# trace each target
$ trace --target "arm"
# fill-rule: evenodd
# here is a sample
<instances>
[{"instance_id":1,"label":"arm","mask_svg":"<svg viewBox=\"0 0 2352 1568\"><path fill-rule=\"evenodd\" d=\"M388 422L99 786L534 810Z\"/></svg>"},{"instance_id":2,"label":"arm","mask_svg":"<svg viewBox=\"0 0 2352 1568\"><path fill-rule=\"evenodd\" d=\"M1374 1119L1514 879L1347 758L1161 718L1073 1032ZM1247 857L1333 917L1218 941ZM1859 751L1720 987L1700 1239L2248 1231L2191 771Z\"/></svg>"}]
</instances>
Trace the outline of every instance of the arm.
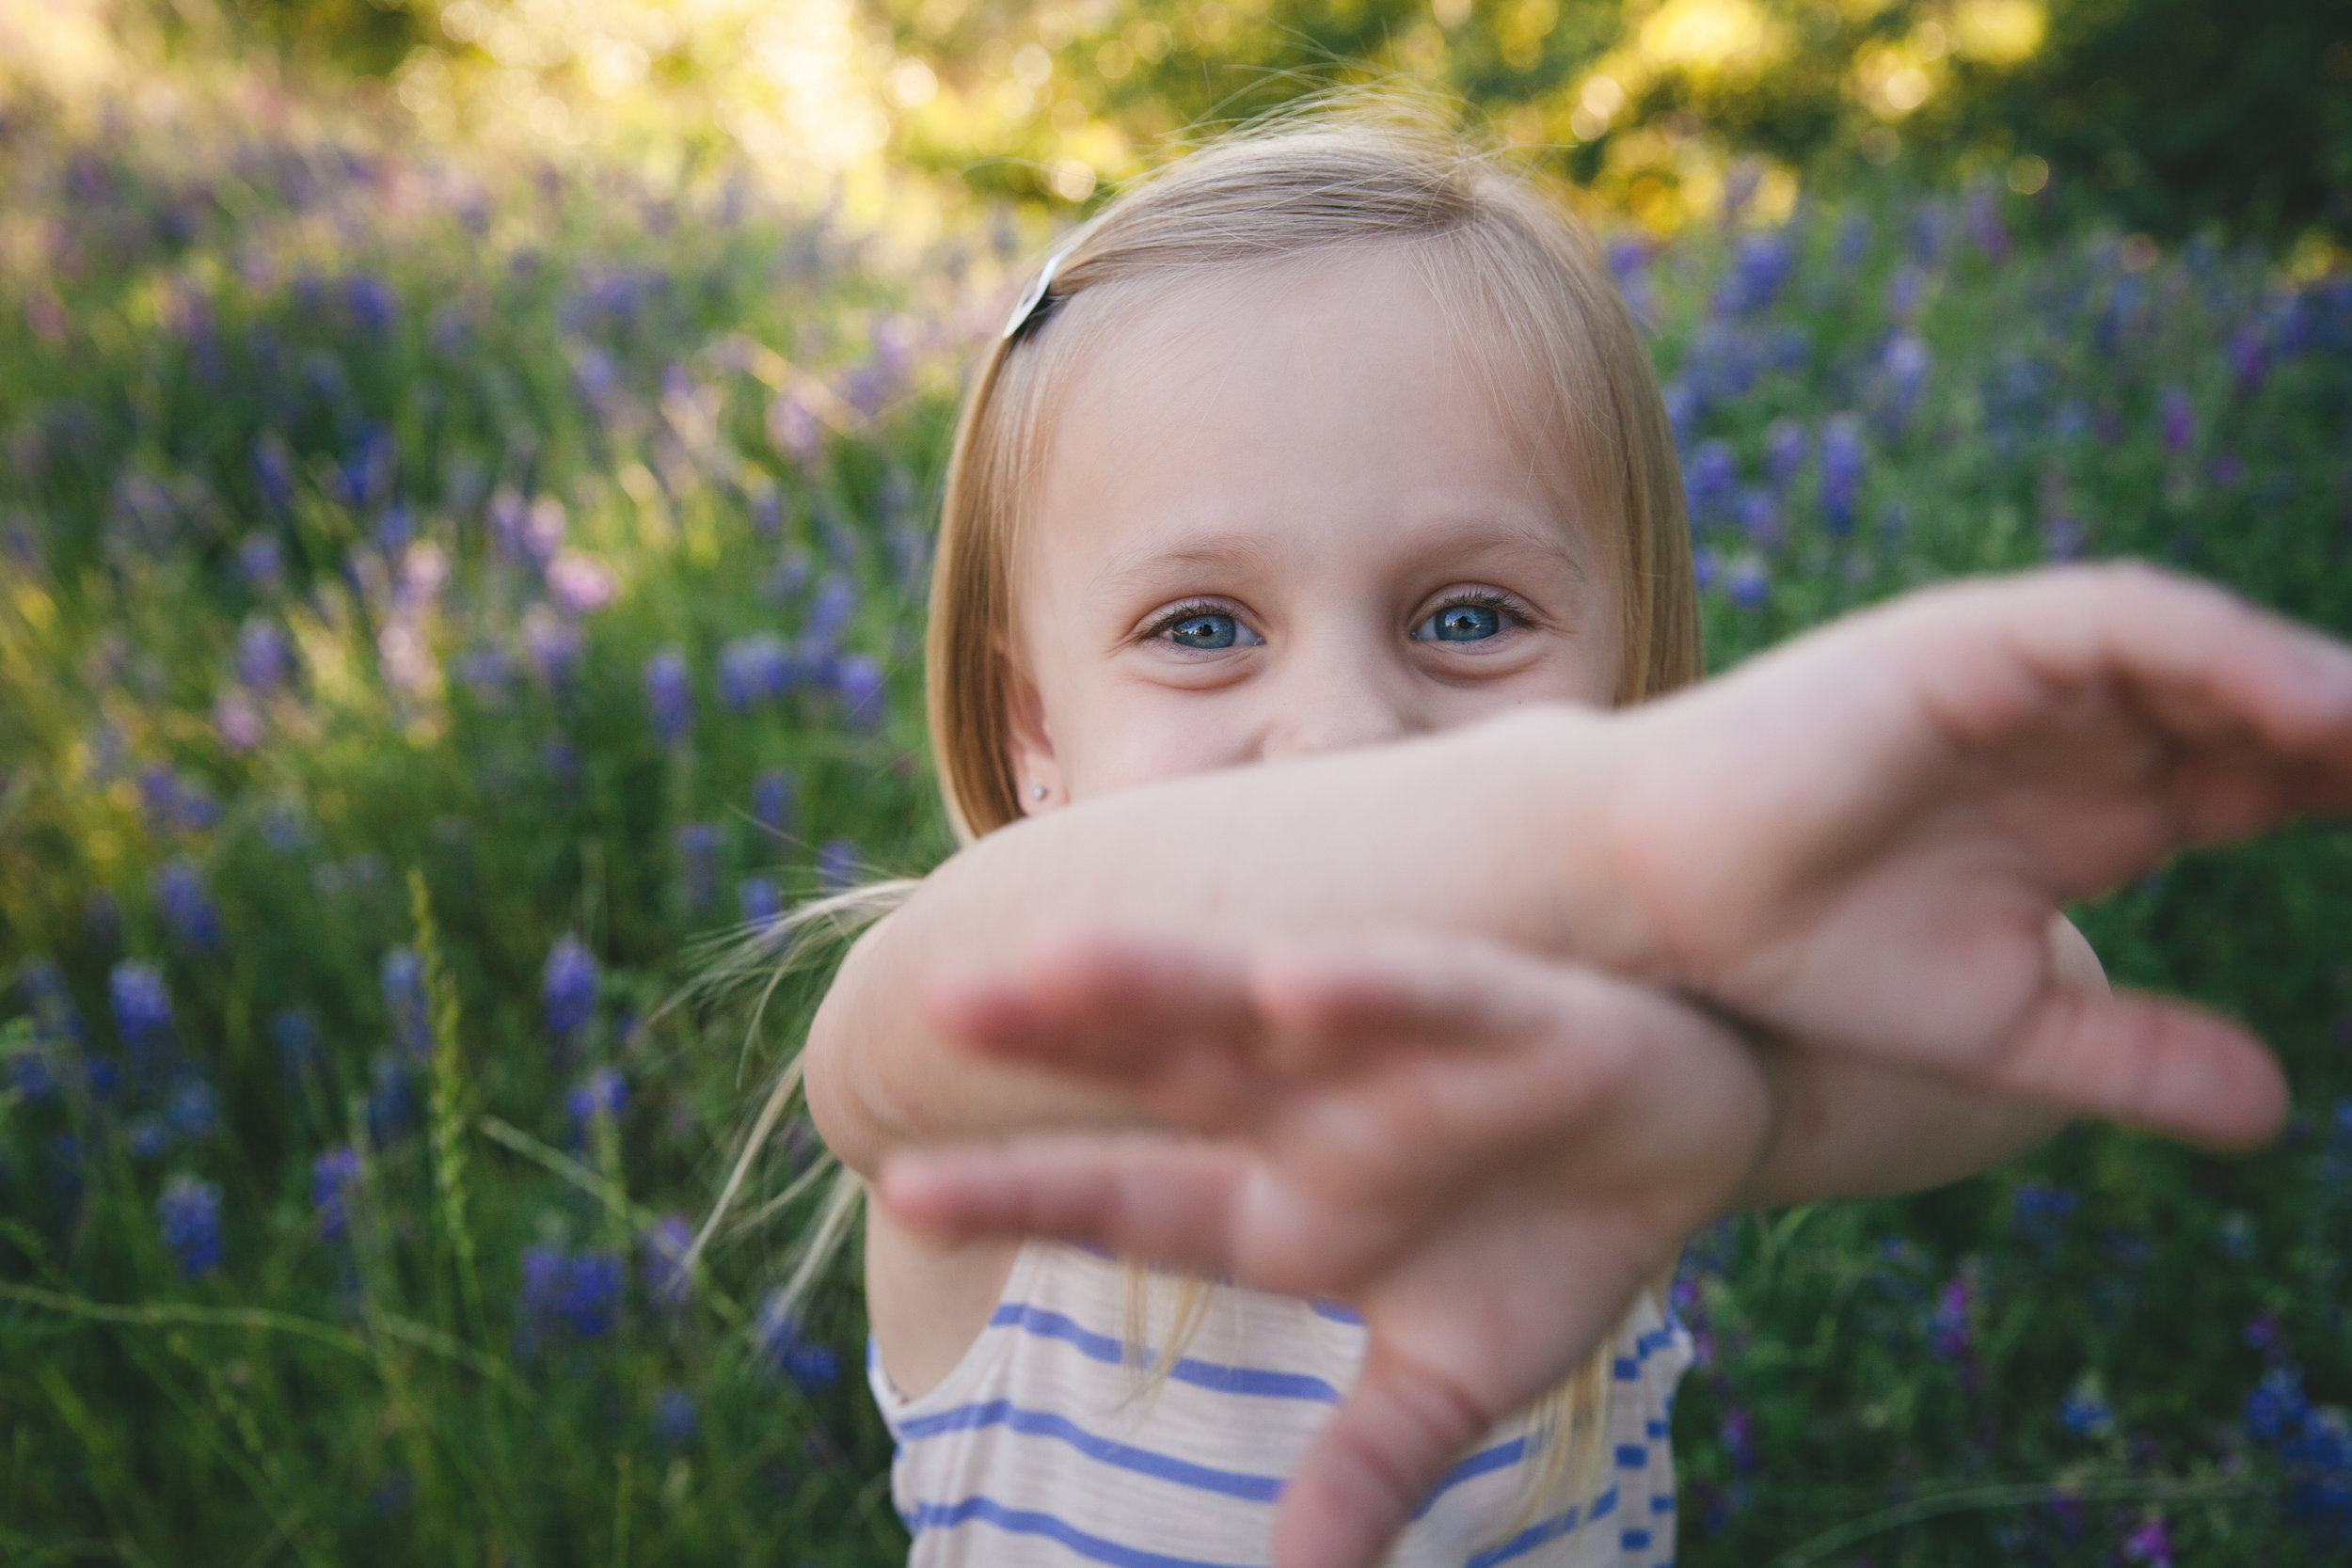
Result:
<instances>
[{"instance_id":1,"label":"arm","mask_svg":"<svg viewBox=\"0 0 2352 1568\"><path fill-rule=\"evenodd\" d=\"M813 1021L804 1059L808 1102L818 1131L846 1164L870 1177L898 1147L1060 1128L1156 1125L1152 1113L1127 1092L955 1049L949 1037L987 1028L989 1001L979 979L1016 975L1039 996L1073 995L1065 939L1093 928L1198 939L1204 931L1240 947L1306 930L1338 940L1410 925L1545 954L1607 944L1608 921L1620 918L1591 842L1617 728L1603 715L1561 705L1531 710L1434 738L1184 778L1070 806L992 833L941 865L904 906L855 943ZM1158 1032L1180 1021L1193 988L1184 968L1139 960L1118 979Z\"/></svg>"},{"instance_id":2,"label":"arm","mask_svg":"<svg viewBox=\"0 0 2352 1568\"><path fill-rule=\"evenodd\" d=\"M1844 1197L1893 1196L1964 1178L2020 1155L2057 1132L2069 1117L2049 1105L1977 1089L1950 1079L1870 1059L1768 1039L1756 1045L1774 1104L1773 1131L1763 1156L1731 1204L1734 1212ZM2096 998L2110 995L2102 967L2089 943L2062 916L2049 927L2053 969L2060 986Z\"/></svg>"}]
</instances>

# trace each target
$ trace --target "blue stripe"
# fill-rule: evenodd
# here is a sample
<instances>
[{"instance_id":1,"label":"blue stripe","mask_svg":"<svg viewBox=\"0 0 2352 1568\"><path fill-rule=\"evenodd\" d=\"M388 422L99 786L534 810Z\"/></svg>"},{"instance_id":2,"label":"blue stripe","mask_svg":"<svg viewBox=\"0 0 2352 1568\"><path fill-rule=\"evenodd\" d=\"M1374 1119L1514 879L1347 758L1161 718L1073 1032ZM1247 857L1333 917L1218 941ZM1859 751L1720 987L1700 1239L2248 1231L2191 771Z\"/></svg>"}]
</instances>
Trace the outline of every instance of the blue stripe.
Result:
<instances>
[{"instance_id":1,"label":"blue stripe","mask_svg":"<svg viewBox=\"0 0 2352 1568\"><path fill-rule=\"evenodd\" d=\"M919 1503L906 1520L911 1532L950 1528L977 1519L1009 1533L1047 1537L1087 1560L1123 1568L1241 1568L1174 1557L1127 1546L1082 1531L1058 1518L1041 1512L1009 1509L983 1496L973 1496L952 1505Z\"/></svg>"},{"instance_id":2,"label":"blue stripe","mask_svg":"<svg viewBox=\"0 0 2352 1568\"><path fill-rule=\"evenodd\" d=\"M1474 1556L1467 1560L1466 1568L1489 1568L1521 1556L1578 1528L1579 1510L1572 1507L1563 1513L1531 1526L1507 1542ZM1594 1500L1583 1518L1587 1523L1599 1519L1614 1511L1618 1500L1617 1491L1613 1487Z\"/></svg>"},{"instance_id":3,"label":"blue stripe","mask_svg":"<svg viewBox=\"0 0 2352 1568\"><path fill-rule=\"evenodd\" d=\"M1340 1302L1326 1298L1307 1298L1307 1304L1315 1314L1332 1322L1361 1327L1364 1321L1361 1316Z\"/></svg>"},{"instance_id":4,"label":"blue stripe","mask_svg":"<svg viewBox=\"0 0 2352 1568\"><path fill-rule=\"evenodd\" d=\"M1526 1438L1513 1439L1470 1455L1445 1473L1411 1517L1416 1521L1424 1516L1444 1493L1455 1486L1478 1477L1520 1463L1526 1449Z\"/></svg>"},{"instance_id":5,"label":"blue stripe","mask_svg":"<svg viewBox=\"0 0 2352 1568\"><path fill-rule=\"evenodd\" d=\"M1632 1552L1641 1552L1648 1550L1651 1544L1651 1535L1647 1529L1628 1529L1621 1533L1621 1549Z\"/></svg>"},{"instance_id":6,"label":"blue stripe","mask_svg":"<svg viewBox=\"0 0 2352 1568\"><path fill-rule=\"evenodd\" d=\"M1311 1375L1205 1362L1189 1357L1180 1357L1169 1373L1170 1380L1219 1392L1264 1397L1306 1400L1333 1405L1340 1402L1340 1391L1327 1382ZM1065 1341L1091 1359L1113 1364L1125 1360L1122 1342L1115 1338L1091 1332L1065 1315L1022 1304L1006 1304L994 1309L989 1326L1013 1326L1029 1335ZM1150 1365L1150 1352L1145 1352L1143 1364Z\"/></svg>"},{"instance_id":7,"label":"blue stripe","mask_svg":"<svg viewBox=\"0 0 2352 1568\"><path fill-rule=\"evenodd\" d=\"M1651 1419L1646 1422L1646 1436L1652 1440L1661 1440L1670 1436L1670 1425L1666 1420Z\"/></svg>"},{"instance_id":8,"label":"blue stripe","mask_svg":"<svg viewBox=\"0 0 2352 1568\"><path fill-rule=\"evenodd\" d=\"M1015 1406L1010 1401L998 1400L969 1404L905 1422L898 1436L901 1443L913 1443L946 1433L1001 1425L1020 1434L1054 1438L1101 1464L1185 1486L1255 1502L1270 1503L1278 1499L1282 1478L1219 1469L1105 1438L1088 1432L1059 1415Z\"/></svg>"},{"instance_id":9,"label":"blue stripe","mask_svg":"<svg viewBox=\"0 0 2352 1568\"><path fill-rule=\"evenodd\" d=\"M1639 1468L1646 1466L1650 1452L1646 1447L1635 1445L1619 1445L1615 1450L1616 1464L1621 1468Z\"/></svg>"},{"instance_id":10,"label":"blue stripe","mask_svg":"<svg viewBox=\"0 0 2352 1568\"><path fill-rule=\"evenodd\" d=\"M1675 1513L1676 1502L1672 1494L1652 1496L1650 1506L1653 1516Z\"/></svg>"}]
</instances>

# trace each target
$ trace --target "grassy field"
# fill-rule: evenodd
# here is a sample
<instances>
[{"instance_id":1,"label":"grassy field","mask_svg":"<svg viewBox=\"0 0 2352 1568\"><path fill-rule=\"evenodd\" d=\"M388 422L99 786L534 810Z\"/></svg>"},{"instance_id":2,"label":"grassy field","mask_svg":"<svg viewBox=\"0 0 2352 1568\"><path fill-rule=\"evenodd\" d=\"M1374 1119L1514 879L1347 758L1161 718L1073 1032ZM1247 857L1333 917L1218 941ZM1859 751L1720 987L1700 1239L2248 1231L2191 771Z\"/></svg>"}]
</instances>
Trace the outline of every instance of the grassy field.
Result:
<instances>
[{"instance_id":1,"label":"grassy field","mask_svg":"<svg viewBox=\"0 0 2352 1568\"><path fill-rule=\"evenodd\" d=\"M861 1384L863 1314L845 1273L791 1319L773 1306L820 1202L805 1128L778 1142L749 1213L690 1279L676 1262L808 995L787 984L756 1029L744 997L680 994L712 952L822 887L933 863L948 846L922 758L918 645L928 544L959 372L1036 236L1003 221L906 256L714 166L683 182L618 166L458 154L258 110L113 124L18 103L0 135L0 1554L16 1562L883 1563L904 1550L883 1481L888 1448ZM2343 1260L2352 1231L2351 836L2310 826L2238 850L2188 857L2079 914L2119 980L2182 990L2256 1022L2289 1061L2300 1109L2272 1151L2223 1162L2108 1130L2075 1130L2018 1167L1913 1200L1765 1215L1703 1238L1677 1294L1706 1352L1677 1412L1688 1564L2337 1562L2352 1543L2352 1361ZM2065 557L2140 554L2226 580L2262 601L2352 635L2352 277L2288 277L2269 256L2208 241L2176 251L2075 223L1995 185L1930 192L1894 184L1788 218L1616 241L1612 261L1647 325L1684 448L1715 665L1910 584Z\"/></svg>"}]
</instances>

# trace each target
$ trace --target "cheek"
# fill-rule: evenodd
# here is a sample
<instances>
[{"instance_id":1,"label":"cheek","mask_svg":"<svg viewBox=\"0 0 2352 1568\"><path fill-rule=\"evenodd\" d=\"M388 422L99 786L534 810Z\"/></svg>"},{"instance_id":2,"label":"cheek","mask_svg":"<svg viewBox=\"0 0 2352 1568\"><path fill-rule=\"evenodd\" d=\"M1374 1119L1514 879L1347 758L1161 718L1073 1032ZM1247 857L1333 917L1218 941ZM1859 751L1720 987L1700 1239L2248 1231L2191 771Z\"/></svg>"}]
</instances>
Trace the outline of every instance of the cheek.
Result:
<instances>
[{"instance_id":1,"label":"cheek","mask_svg":"<svg viewBox=\"0 0 2352 1568\"><path fill-rule=\"evenodd\" d=\"M1240 764L1254 759L1256 729L1243 701L1143 687L1128 687L1093 692L1093 702L1073 710L1072 744L1060 751L1063 777L1073 799L1081 799Z\"/></svg>"}]
</instances>

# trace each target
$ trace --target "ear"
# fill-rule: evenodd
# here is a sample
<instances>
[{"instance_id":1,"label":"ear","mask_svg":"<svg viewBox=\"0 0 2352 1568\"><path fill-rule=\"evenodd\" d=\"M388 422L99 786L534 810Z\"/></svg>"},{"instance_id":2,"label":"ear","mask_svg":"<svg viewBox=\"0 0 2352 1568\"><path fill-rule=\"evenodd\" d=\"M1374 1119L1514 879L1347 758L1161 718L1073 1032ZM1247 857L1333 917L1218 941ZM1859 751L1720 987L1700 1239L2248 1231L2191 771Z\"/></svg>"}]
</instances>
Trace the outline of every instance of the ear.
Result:
<instances>
[{"instance_id":1,"label":"ear","mask_svg":"<svg viewBox=\"0 0 2352 1568\"><path fill-rule=\"evenodd\" d=\"M1041 699L1035 683L1018 660L1007 660L1007 746L1019 808L1025 816L1033 816L1063 803L1067 799L1052 738L1045 722Z\"/></svg>"}]
</instances>

